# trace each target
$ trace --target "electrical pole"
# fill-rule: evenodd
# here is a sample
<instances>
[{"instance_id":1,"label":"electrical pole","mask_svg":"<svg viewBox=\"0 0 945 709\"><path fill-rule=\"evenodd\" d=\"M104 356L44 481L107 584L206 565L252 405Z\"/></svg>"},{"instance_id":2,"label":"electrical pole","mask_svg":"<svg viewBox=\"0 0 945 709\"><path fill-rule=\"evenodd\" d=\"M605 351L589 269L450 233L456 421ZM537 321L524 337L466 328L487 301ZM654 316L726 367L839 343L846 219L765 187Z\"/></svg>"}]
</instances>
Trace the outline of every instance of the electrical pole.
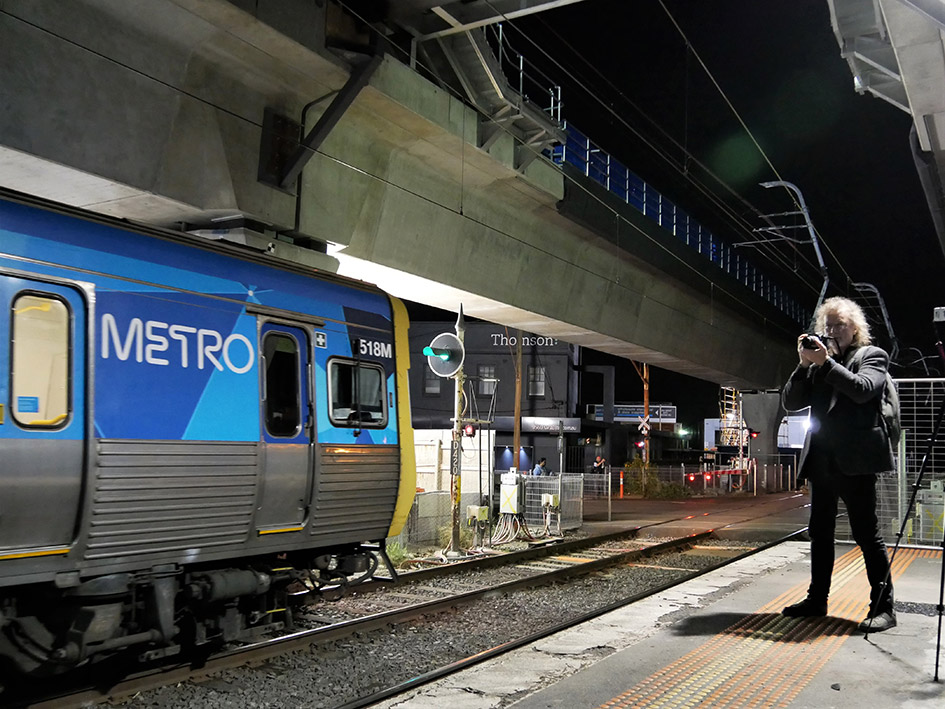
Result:
<instances>
[{"instance_id":1,"label":"electrical pole","mask_svg":"<svg viewBox=\"0 0 945 709\"><path fill-rule=\"evenodd\" d=\"M643 384L643 416L642 429L644 436L643 463L648 465L650 458L649 415L649 371L647 363L642 363L642 366L631 360L633 365L641 379Z\"/></svg>"},{"instance_id":2,"label":"electrical pole","mask_svg":"<svg viewBox=\"0 0 945 709\"><path fill-rule=\"evenodd\" d=\"M515 371L515 396L513 430L513 455L516 470L520 473L521 459L520 451L521 437L521 415L522 383L522 332L518 330L516 340Z\"/></svg>"},{"instance_id":3,"label":"electrical pole","mask_svg":"<svg viewBox=\"0 0 945 709\"><path fill-rule=\"evenodd\" d=\"M643 363L642 368L644 411L644 421L648 423L650 419L649 396L649 372L647 363ZM646 427L644 437L644 463L648 465L650 462L650 438L649 433L650 429Z\"/></svg>"}]
</instances>

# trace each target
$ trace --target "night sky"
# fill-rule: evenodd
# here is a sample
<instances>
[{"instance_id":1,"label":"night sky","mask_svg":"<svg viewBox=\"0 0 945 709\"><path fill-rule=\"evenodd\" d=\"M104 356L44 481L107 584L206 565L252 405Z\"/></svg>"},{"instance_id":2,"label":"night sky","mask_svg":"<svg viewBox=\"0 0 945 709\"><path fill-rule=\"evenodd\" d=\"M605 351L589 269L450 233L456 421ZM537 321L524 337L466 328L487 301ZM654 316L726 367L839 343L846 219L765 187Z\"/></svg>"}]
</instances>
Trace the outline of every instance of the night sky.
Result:
<instances>
[{"instance_id":1,"label":"night sky","mask_svg":"<svg viewBox=\"0 0 945 709\"><path fill-rule=\"evenodd\" d=\"M945 304L941 283L945 265L907 142L912 117L883 100L854 92L852 75L832 32L826 0L617 0L588 0L513 23L522 34L515 39L516 48L562 84L565 118L638 174L722 236L743 241L696 190L684 172L724 193L697 163L714 172L739 197L725 196L730 207L751 225L763 226L752 207L766 214L794 209L785 191L760 188L758 182L780 179L796 184L803 192L824 252L832 282L843 287L848 280L874 284L883 296L901 348L918 347L927 355L933 354L932 309ZM777 247L788 269L798 269L808 288L798 295L813 308L821 280L808 264L816 261L811 245ZM700 58L725 94L724 99L699 63ZM739 115L771 163L774 171L739 121ZM670 20L671 14L687 37L693 52ZM759 250L759 266L766 263Z\"/></svg>"},{"instance_id":2,"label":"night sky","mask_svg":"<svg viewBox=\"0 0 945 709\"><path fill-rule=\"evenodd\" d=\"M945 305L942 283L945 264L909 148L910 115L875 97L855 93L853 78L832 31L827 0L663 0L586 0L580 3L508 23L507 36L533 65L562 86L565 119L715 232L732 241L747 240L694 185L708 186L745 224L763 226L757 214L789 211L795 207L784 191L760 188L759 182L781 179L796 184L802 191L821 242L832 283L844 288L847 281L871 283L882 293L900 348L900 362L907 363L920 349L934 373L942 367L933 354L932 308ZM687 426L717 414L718 386L652 368L651 400L676 403ZM783 244L754 254L755 261L800 287L797 296L813 309L821 283L812 246ZM624 364L617 382L617 401L642 401L642 390L633 368ZM588 353L590 360L620 364L619 358ZM893 376L918 376L918 370L900 367ZM725 95L713 84L698 60L704 63ZM686 33L692 52L670 18ZM780 266L769 258L775 248ZM762 149L755 146L740 119ZM706 174L713 172L727 188Z\"/></svg>"}]
</instances>

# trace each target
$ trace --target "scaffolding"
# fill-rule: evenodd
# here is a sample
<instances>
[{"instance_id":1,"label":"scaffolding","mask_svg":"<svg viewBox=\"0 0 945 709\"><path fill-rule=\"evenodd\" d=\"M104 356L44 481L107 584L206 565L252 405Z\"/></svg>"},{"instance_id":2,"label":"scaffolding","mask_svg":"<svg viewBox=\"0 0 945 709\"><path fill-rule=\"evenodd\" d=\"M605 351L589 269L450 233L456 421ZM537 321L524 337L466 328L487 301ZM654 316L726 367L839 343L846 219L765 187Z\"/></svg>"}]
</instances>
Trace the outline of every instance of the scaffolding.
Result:
<instances>
[{"instance_id":1,"label":"scaffolding","mask_svg":"<svg viewBox=\"0 0 945 709\"><path fill-rule=\"evenodd\" d=\"M742 414L740 393L735 388L721 387L719 400L720 422L718 445L740 447L743 441L742 432L744 428Z\"/></svg>"}]
</instances>

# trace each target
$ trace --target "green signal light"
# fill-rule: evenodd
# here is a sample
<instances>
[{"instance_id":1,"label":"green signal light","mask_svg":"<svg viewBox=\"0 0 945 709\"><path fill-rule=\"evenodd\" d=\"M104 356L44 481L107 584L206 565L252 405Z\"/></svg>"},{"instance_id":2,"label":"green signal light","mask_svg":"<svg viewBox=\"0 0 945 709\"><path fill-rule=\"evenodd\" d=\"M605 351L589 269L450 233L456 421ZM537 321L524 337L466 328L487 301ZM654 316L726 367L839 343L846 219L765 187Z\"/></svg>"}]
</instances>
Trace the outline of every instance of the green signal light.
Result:
<instances>
[{"instance_id":1,"label":"green signal light","mask_svg":"<svg viewBox=\"0 0 945 709\"><path fill-rule=\"evenodd\" d=\"M434 356L438 357L444 361L448 361L451 357L451 353L449 349L436 348L429 346L425 346L422 351L422 354L426 356Z\"/></svg>"}]
</instances>

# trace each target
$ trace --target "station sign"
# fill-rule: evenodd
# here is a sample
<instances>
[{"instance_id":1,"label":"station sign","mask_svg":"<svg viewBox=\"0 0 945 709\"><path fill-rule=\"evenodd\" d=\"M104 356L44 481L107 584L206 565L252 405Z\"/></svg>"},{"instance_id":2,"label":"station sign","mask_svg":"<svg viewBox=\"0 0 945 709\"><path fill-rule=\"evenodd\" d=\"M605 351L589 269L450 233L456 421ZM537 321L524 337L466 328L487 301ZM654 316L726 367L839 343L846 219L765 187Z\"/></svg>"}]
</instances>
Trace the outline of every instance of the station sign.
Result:
<instances>
[{"instance_id":1,"label":"station sign","mask_svg":"<svg viewBox=\"0 0 945 709\"><path fill-rule=\"evenodd\" d=\"M614 422L639 424L644 418L644 404L619 404L613 406ZM661 404L655 404L649 406L649 424L676 423L677 407L673 405ZM598 404L593 407L593 419L597 421L603 421L603 405Z\"/></svg>"},{"instance_id":2,"label":"station sign","mask_svg":"<svg viewBox=\"0 0 945 709\"><path fill-rule=\"evenodd\" d=\"M554 417L536 417L522 416L521 421L521 432L526 433L550 433L557 434L563 425L563 433L579 433L581 429L581 422L580 418ZM514 417L508 416L500 416L495 419L495 430L509 431L513 429Z\"/></svg>"}]
</instances>

